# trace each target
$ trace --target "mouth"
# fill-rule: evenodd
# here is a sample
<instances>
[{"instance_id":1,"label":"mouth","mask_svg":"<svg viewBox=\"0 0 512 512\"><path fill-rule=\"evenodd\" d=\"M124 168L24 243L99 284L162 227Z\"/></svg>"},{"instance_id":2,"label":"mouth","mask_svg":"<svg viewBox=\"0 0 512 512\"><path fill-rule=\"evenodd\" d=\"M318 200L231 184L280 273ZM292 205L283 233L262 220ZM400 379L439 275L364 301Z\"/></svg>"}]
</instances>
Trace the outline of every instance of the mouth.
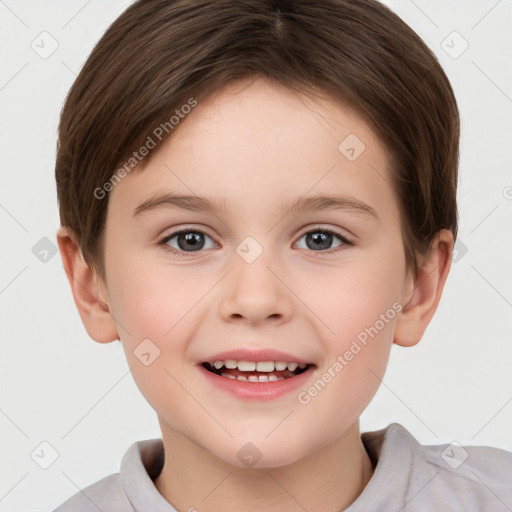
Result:
<instances>
[{"instance_id":1,"label":"mouth","mask_svg":"<svg viewBox=\"0 0 512 512\"><path fill-rule=\"evenodd\" d=\"M272 382L289 379L297 376L307 371L316 365L295 362L281 361L257 361L218 360L213 362L203 362L201 365L208 371L214 374L228 379L251 382Z\"/></svg>"}]
</instances>

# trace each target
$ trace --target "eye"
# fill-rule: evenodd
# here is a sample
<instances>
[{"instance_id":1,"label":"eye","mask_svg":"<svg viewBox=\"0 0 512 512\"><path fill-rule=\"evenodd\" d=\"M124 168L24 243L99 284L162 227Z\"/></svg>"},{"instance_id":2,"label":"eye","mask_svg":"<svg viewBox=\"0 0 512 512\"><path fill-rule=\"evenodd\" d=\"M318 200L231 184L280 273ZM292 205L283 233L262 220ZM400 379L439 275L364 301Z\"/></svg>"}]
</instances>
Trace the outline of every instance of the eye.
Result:
<instances>
[{"instance_id":1,"label":"eye","mask_svg":"<svg viewBox=\"0 0 512 512\"><path fill-rule=\"evenodd\" d=\"M352 245L352 243L344 236L342 234L332 230L327 230L318 228L318 229L311 230L302 235L299 241L304 238L305 240L306 247L299 247L310 249L316 252L320 252L324 254L330 254L337 251L335 250L327 250L336 238L341 241L334 249L344 245Z\"/></svg>"},{"instance_id":2,"label":"eye","mask_svg":"<svg viewBox=\"0 0 512 512\"><path fill-rule=\"evenodd\" d=\"M201 249L205 248L205 237L213 241L213 246L217 245L211 238L203 232L196 230L186 229L178 231L166 236L157 243L167 251L178 256L183 256L187 253L200 251ZM177 239L173 244L177 244L177 247L171 244L172 239Z\"/></svg>"},{"instance_id":3,"label":"eye","mask_svg":"<svg viewBox=\"0 0 512 512\"><path fill-rule=\"evenodd\" d=\"M159 241L158 245L171 254L181 257L186 257L187 253L191 253L218 246L212 239L212 238L200 230L182 229L166 236ZM305 238L306 247L298 247L302 249L305 248L322 254L330 254L337 251L339 247L346 245L354 245L343 235L333 230L322 229L318 228L305 233L300 237L299 241ZM332 249L328 250L336 238L341 242ZM213 242L210 247L205 247L205 237Z\"/></svg>"}]
</instances>

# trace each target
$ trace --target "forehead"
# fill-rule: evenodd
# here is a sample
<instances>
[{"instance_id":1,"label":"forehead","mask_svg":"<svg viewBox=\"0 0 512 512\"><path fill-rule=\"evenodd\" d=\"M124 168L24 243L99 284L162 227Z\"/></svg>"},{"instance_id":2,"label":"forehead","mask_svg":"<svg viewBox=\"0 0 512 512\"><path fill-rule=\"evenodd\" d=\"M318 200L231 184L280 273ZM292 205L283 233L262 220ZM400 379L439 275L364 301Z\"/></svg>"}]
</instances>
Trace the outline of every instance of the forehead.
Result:
<instances>
[{"instance_id":1,"label":"forehead","mask_svg":"<svg viewBox=\"0 0 512 512\"><path fill-rule=\"evenodd\" d=\"M351 135L352 146L357 150L355 154L345 153L348 161L355 161L359 152L365 152L366 156L381 161L386 158L386 149L370 126L356 109L319 91L315 91L315 96L291 90L278 82L264 78L252 79L246 79L233 82L201 101L191 114L187 116L180 128L171 139L182 147L197 147L197 138L205 148L222 144L232 148L234 145L247 147L263 156L266 149L272 150L270 157L282 154L279 149L294 149L296 154L302 147L306 152L312 143L318 144L322 140L322 147L328 147L338 157L340 136Z\"/></svg>"},{"instance_id":2,"label":"forehead","mask_svg":"<svg viewBox=\"0 0 512 512\"><path fill-rule=\"evenodd\" d=\"M281 205L304 195L339 193L349 194L382 209L388 201L394 202L387 149L361 116L349 106L327 97L314 99L291 90L278 83L264 79L240 81L229 85L203 100L181 120L181 124L166 142L156 149L149 164L141 170L137 169L125 178L110 194L113 208L122 207L126 213L137 208L141 202L164 189L187 195L196 195L221 201L228 210L232 205L250 211L260 209L264 201L270 209L274 200Z\"/></svg>"}]
</instances>

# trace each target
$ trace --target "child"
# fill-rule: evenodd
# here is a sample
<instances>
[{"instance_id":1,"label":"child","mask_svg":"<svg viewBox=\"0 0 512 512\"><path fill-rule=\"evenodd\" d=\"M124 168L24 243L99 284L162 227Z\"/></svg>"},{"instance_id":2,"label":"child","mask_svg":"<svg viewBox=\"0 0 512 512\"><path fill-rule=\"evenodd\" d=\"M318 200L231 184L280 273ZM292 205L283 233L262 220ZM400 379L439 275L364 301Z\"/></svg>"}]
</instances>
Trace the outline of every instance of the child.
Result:
<instances>
[{"instance_id":1,"label":"child","mask_svg":"<svg viewBox=\"0 0 512 512\"><path fill-rule=\"evenodd\" d=\"M180 511L219 512L237 510L336 512L433 510L512 511L512 453L489 447L423 446L400 424L360 434L359 417L372 399L385 372L392 343L411 347L419 342L437 308L448 275L457 227L456 197L460 117L450 83L432 52L400 18L376 0L217 0L139 0L112 24L91 54L68 95L61 117L56 172L61 221L57 239L74 298L88 335L101 344L120 339L136 384L157 413L163 438L134 442L121 462L120 471L88 486L60 506L56 511Z\"/></svg>"}]
</instances>

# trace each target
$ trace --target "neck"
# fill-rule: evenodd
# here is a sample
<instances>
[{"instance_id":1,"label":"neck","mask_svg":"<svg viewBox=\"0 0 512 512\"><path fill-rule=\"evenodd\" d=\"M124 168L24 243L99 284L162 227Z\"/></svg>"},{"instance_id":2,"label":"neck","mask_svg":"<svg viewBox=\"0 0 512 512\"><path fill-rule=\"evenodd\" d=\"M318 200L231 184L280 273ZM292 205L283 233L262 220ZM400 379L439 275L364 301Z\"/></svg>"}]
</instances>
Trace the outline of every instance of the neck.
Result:
<instances>
[{"instance_id":1,"label":"neck","mask_svg":"<svg viewBox=\"0 0 512 512\"><path fill-rule=\"evenodd\" d=\"M341 436L328 445L296 462L285 466L270 468L241 468L224 462L195 444L177 432L170 429L162 429L165 458L164 467L154 483L160 494L179 511L226 512L235 509L250 511L263 509L268 512L295 512L299 510L312 510L324 512L340 512L349 506L361 493L373 474L373 467L360 437L359 422L356 422Z\"/></svg>"}]
</instances>

